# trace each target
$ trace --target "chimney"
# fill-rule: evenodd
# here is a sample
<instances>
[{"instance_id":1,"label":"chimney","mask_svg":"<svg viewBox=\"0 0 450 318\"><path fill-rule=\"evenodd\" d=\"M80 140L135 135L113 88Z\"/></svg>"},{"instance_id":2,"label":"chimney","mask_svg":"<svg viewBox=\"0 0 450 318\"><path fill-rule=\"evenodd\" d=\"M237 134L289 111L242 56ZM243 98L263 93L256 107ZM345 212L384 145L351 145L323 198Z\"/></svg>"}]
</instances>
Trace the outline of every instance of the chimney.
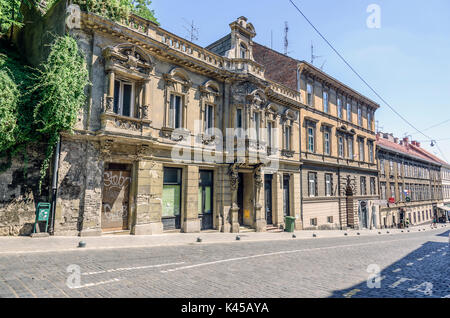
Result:
<instances>
[{"instance_id":1,"label":"chimney","mask_svg":"<svg viewBox=\"0 0 450 318\"><path fill-rule=\"evenodd\" d=\"M407 145L409 142L409 138L407 137L403 139L404 144Z\"/></svg>"},{"instance_id":2,"label":"chimney","mask_svg":"<svg viewBox=\"0 0 450 318\"><path fill-rule=\"evenodd\" d=\"M394 138L394 141L397 145L399 142L399 138Z\"/></svg>"},{"instance_id":3,"label":"chimney","mask_svg":"<svg viewBox=\"0 0 450 318\"><path fill-rule=\"evenodd\" d=\"M412 145L417 146L417 142L416 141L412 141Z\"/></svg>"},{"instance_id":4,"label":"chimney","mask_svg":"<svg viewBox=\"0 0 450 318\"><path fill-rule=\"evenodd\" d=\"M416 146L420 148L421 147L421 143L417 141L416 142Z\"/></svg>"}]
</instances>

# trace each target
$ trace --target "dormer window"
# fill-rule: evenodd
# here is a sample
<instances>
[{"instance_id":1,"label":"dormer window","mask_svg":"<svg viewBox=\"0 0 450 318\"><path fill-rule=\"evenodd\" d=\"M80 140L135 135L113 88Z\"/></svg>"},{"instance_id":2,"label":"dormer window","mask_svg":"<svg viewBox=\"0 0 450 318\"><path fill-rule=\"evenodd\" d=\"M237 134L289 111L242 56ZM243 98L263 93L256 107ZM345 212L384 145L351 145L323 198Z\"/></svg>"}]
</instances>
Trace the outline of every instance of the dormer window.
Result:
<instances>
[{"instance_id":1,"label":"dormer window","mask_svg":"<svg viewBox=\"0 0 450 318\"><path fill-rule=\"evenodd\" d=\"M134 83L122 80L114 80L114 113L124 116L131 117L134 115Z\"/></svg>"},{"instance_id":2,"label":"dormer window","mask_svg":"<svg viewBox=\"0 0 450 318\"><path fill-rule=\"evenodd\" d=\"M307 103L309 106L313 106L313 89L312 84L308 83L307 84Z\"/></svg>"},{"instance_id":3,"label":"dormer window","mask_svg":"<svg viewBox=\"0 0 450 318\"><path fill-rule=\"evenodd\" d=\"M247 47L242 43L241 42L240 49L240 55L241 59L246 59L247 57Z\"/></svg>"}]
</instances>

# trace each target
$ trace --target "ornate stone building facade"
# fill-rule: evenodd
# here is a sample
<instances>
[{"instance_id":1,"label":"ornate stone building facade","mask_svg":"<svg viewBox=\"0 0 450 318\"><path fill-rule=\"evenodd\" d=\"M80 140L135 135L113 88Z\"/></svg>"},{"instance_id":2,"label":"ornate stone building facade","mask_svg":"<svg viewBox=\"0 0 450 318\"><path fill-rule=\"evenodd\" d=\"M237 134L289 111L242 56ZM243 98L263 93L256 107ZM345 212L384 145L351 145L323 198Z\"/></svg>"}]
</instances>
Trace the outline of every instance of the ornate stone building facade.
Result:
<instances>
[{"instance_id":1,"label":"ornate stone building facade","mask_svg":"<svg viewBox=\"0 0 450 318\"><path fill-rule=\"evenodd\" d=\"M53 10L52 21L75 37L84 53L92 84L86 91L88 97L86 107L81 111L73 134L63 134L61 140L54 230L56 235L99 235L103 233L126 232L137 235L161 233L171 231L194 232L213 230L236 233L246 229L262 231L284 228L286 216L296 217L295 229L363 228L374 226L372 200L378 197L377 187L378 179L375 158L374 118L378 105L308 63L289 58L254 42L255 28L243 16L230 24L230 34L205 48L199 46L169 32L147 20L134 16L126 23L118 23L70 7L63 19L64 9Z\"/></svg>"}]
</instances>

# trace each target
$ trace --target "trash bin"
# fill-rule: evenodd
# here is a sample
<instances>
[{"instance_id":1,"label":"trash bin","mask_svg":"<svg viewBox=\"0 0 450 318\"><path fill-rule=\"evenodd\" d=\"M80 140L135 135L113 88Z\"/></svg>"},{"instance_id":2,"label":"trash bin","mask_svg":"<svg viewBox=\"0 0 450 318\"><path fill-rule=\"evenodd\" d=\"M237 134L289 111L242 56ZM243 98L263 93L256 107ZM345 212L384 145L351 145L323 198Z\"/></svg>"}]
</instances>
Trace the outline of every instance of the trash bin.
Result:
<instances>
[{"instance_id":1,"label":"trash bin","mask_svg":"<svg viewBox=\"0 0 450 318\"><path fill-rule=\"evenodd\" d=\"M295 222L296 218L295 217L287 216L285 218L285 232L290 232L290 233L294 232L295 226Z\"/></svg>"}]
</instances>

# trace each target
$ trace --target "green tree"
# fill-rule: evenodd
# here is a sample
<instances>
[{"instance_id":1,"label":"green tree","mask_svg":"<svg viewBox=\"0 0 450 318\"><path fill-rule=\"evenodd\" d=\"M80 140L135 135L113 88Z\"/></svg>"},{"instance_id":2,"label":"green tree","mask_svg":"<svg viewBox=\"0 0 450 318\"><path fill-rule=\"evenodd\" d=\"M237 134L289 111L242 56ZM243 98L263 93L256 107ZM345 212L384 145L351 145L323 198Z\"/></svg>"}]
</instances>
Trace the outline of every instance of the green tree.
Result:
<instances>
[{"instance_id":1,"label":"green tree","mask_svg":"<svg viewBox=\"0 0 450 318\"><path fill-rule=\"evenodd\" d=\"M24 3L30 6L35 5L34 0L0 0L0 33L4 34L13 26L22 26L23 17L20 12L20 6Z\"/></svg>"},{"instance_id":2,"label":"green tree","mask_svg":"<svg viewBox=\"0 0 450 318\"><path fill-rule=\"evenodd\" d=\"M154 10L150 9L151 4L151 0L132 0L132 3L133 7L132 12L139 16L159 24L155 16Z\"/></svg>"}]
</instances>

